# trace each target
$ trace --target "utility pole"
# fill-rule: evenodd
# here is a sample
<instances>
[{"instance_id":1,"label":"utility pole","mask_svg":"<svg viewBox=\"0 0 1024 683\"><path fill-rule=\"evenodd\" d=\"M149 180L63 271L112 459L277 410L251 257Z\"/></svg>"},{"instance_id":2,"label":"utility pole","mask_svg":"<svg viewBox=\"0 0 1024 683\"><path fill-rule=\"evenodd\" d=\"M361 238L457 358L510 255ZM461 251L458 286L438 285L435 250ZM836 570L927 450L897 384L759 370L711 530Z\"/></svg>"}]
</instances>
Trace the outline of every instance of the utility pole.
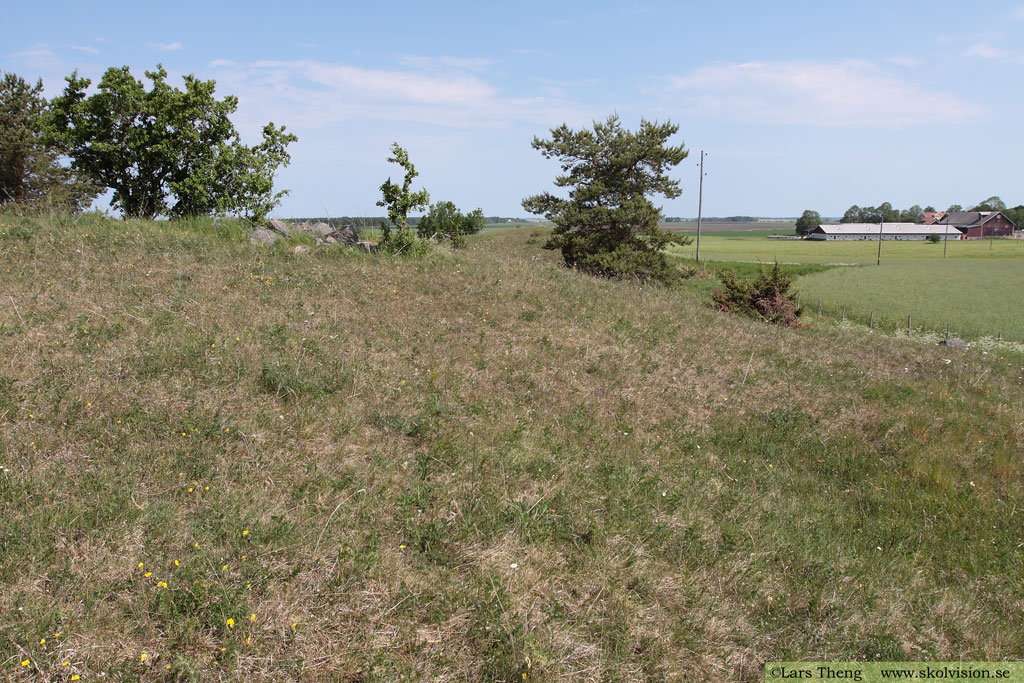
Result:
<instances>
[{"instance_id":1,"label":"utility pole","mask_svg":"<svg viewBox=\"0 0 1024 683\"><path fill-rule=\"evenodd\" d=\"M700 151L700 162L699 166L700 170L699 187L698 223L697 229L696 248L696 261L700 263L700 241L701 233L702 211L702 187L704 174L703 169L703 162L705 154L703 150Z\"/></svg>"},{"instance_id":2,"label":"utility pole","mask_svg":"<svg viewBox=\"0 0 1024 683\"><path fill-rule=\"evenodd\" d=\"M943 244L944 244L943 255L944 260L946 256L948 238L948 229L949 225L948 220L948 211L945 217L945 236Z\"/></svg>"},{"instance_id":3,"label":"utility pole","mask_svg":"<svg viewBox=\"0 0 1024 683\"><path fill-rule=\"evenodd\" d=\"M880 258L882 242L883 227L884 223L884 217L880 222L879 227L878 248L878 252L877 256L876 265L880 265Z\"/></svg>"}]
</instances>

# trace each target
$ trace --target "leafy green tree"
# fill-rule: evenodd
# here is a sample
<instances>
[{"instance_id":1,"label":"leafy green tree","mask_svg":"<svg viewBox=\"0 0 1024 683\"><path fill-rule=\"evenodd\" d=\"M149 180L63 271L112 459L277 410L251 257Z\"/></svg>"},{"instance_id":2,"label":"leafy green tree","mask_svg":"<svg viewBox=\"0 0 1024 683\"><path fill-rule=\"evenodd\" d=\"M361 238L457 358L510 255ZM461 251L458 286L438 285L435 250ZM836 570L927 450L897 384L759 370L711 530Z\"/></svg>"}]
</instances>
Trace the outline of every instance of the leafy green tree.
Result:
<instances>
[{"instance_id":1,"label":"leafy green tree","mask_svg":"<svg viewBox=\"0 0 1024 683\"><path fill-rule=\"evenodd\" d=\"M999 196L993 196L984 200L969 210L974 211L1001 211L1007 209L1006 205Z\"/></svg>"},{"instance_id":2,"label":"leafy green tree","mask_svg":"<svg viewBox=\"0 0 1024 683\"><path fill-rule=\"evenodd\" d=\"M442 201L430 206L428 214L419 221L417 228L417 235L421 238L430 239L436 236L442 239L448 238L456 246L461 246L465 244L465 235L480 233L487 222L480 208L464 215L451 201Z\"/></svg>"},{"instance_id":3,"label":"leafy green tree","mask_svg":"<svg viewBox=\"0 0 1024 683\"><path fill-rule=\"evenodd\" d=\"M926 212L932 213L936 212L936 210L934 206L929 205L925 207L923 211Z\"/></svg>"},{"instance_id":4,"label":"leafy green tree","mask_svg":"<svg viewBox=\"0 0 1024 683\"><path fill-rule=\"evenodd\" d=\"M45 136L44 121L49 105L42 93L43 88L41 79L32 85L13 73L5 73L0 81L0 204L12 202L24 205L45 205L76 211L86 208L99 191L58 162L59 151Z\"/></svg>"},{"instance_id":5,"label":"leafy green tree","mask_svg":"<svg viewBox=\"0 0 1024 683\"><path fill-rule=\"evenodd\" d=\"M1018 206L1004 210L1003 212L1014 224L1016 230L1024 229L1024 205L1018 205Z\"/></svg>"},{"instance_id":6,"label":"leafy green tree","mask_svg":"<svg viewBox=\"0 0 1024 683\"><path fill-rule=\"evenodd\" d=\"M947 208L946 212L948 213L959 212L963 212L963 207L958 204L952 204Z\"/></svg>"},{"instance_id":7,"label":"leafy green tree","mask_svg":"<svg viewBox=\"0 0 1024 683\"><path fill-rule=\"evenodd\" d=\"M272 193L275 170L289 162L286 146L297 139L271 123L263 129L264 141L255 147L244 147L229 117L237 109L237 98L230 95L219 101L214 97L215 81L202 81L193 75L184 76L184 91L167 84L167 73L160 65L144 75L152 82L149 90L124 67L108 69L98 84L98 92L86 96L91 80L79 77L77 71L67 78L64 93L53 101L49 119L53 137L60 142L72 160L72 166L102 186L113 190L112 204L127 217L192 216L218 212L238 214L256 222L280 201L281 193Z\"/></svg>"},{"instance_id":8,"label":"leafy green tree","mask_svg":"<svg viewBox=\"0 0 1024 683\"><path fill-rule=\"evenodd\" d=\"M657 226L662 213L646 196L658 194L672 199L682 194L678 182L669 178L667 172L686 158L688 153L684 146L667 146L668 138L678 131L678 126L642 120L637 132L622 129L617 116L613 115L603 122L594 122L593 129L574 131L564 124L551 130L551 139L534 138L532 145L546 158L559 159L563 173L554 180L556 187L568 188L568 199L547 192L525 198L521 204L528 212L544 215L556 225L546 248L561 249L564 264L594 275L672 281L674 273L661 251L673 238Z\"/></svg>"},{"instance_id":9,"label":"leafy green tree","mask_svg":"<svg viewBox=\"0 0 1024 683\"><path fill-rule=\"evenodd\" d=\"M889 222L899 222L901 217L900 212L892 207L891 203L887 202L883 202L878 208L877 210L880 215L880 221ZM879 221L870 221L874 223Z\"/></svg>"},{"instance_id":10,"label":"leafy green tree","mask_svg":"<svg viewBox=\"0 0 1024 683\"><path fill-rule=\"evenodd\" d=\"M409 212L424 209L429 203L429 194L425 188L415 192L411 190L412 181L419 175L409 158L407 151L394 142L391 148L391 156L386 160L390 163L396 163L405 170L402 186L392 182L390 177L380 187L383 197L376 205L387 208L388 220L380 222L381 234L380 247L393 253L405 252L414 245L415 239L409 226L407 217Z\"/></svg>"},{"instance_id":11,"label":"leafy green tree","mask_svg":"<svg viewBox=\"0 0 1024 683\"><path fill-rule=\"evenodd\" d=\"M799 219L797 219L795 227L797 234L804 235L810 232L819 226L822 222L821 216L817 211L805 210Z\"/></svg>"},{"instance_id":12,"label":"leafy green tree","mask_svg":"<svg viewBox=\"0 0 1024 683\"><path fill-rule=\"evenodd\" d=\"M861 219L861 208L856 205L852 205L844 214L841 219L841 223L854 223L863 222Z\"/></svg>"},{"instance_id":13,"label":"leafy green tree","mask_svg":"<svg viewBox=\"0 0 1024 683\"><path fill-rule=\"evenodd\" d=\"M919 205L914 205L906 210L900 212L899 220L902 222L923 223L924 219L924 212Z\"/></svg>"}]
</instances>

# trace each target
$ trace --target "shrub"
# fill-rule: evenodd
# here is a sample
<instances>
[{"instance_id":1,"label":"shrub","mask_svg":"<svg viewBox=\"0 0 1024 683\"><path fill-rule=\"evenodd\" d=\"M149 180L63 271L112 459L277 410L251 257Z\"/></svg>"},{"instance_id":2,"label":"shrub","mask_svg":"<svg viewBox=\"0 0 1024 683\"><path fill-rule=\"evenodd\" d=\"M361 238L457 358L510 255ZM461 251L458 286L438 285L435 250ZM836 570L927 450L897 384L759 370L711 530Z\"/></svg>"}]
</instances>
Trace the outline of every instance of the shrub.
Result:
<instances>
[{"instance_id":1,"label":"shrub","mask_svg":"<svg viewBox=\"0 0 1024 683\"><path fill-rule=\"evenodd\" d=\"M720 278L723 290L713 289L712 297L715 305L720 311L737 313L778 325L797 326L804 307L798 305L794 294L790 293L791 280L776 262L771 272L767 274L762 266L761 274L752 281L742 280L732 270L722 271Z\"/></svg>"}]
</instances>

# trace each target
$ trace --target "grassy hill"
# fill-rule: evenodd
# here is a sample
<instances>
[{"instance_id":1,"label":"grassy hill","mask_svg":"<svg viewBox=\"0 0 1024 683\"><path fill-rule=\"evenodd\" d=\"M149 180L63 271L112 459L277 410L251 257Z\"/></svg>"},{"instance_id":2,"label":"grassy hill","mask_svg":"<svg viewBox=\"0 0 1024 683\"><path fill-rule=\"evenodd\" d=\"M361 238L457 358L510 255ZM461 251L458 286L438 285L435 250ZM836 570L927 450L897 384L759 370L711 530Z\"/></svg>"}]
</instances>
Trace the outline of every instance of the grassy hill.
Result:
<instances>
[{"instance_id":1,"label":"grassy hill","mask_svg":"<svg viewBox=\"0 0 1024 683\"><path fill-rule=\"evenodd\" d=\"M10 678L210 679L441 680L762 680L766 660L1001 660L1024 653L1022 449L1024 445L1024 372L1020 357L943 349L821 325L790 331L719 314L689 293L586 278L562 268L534 229L496 231L473 238L466 252L437 252L421 260L378 258L336 248L256 248L233 226L0 217L0 665Z\"/></svg>"}]
</instances>

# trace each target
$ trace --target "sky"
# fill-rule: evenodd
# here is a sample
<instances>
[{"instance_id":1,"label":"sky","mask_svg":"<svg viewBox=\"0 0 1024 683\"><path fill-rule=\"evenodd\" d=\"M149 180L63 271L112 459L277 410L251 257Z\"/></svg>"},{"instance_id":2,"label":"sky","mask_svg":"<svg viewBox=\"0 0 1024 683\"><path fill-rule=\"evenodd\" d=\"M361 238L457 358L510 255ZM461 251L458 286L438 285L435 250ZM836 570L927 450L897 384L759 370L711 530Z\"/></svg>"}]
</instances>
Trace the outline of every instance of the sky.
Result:
<instances>
[{"instance_id":1,"label":"sky","mask_svg":"<svg viewBox=\"0 0 1024 683\"><path fill-rule=\"evenodd\" d=\"M404 2L185 2L17 3L6 7L0 70L42 80L48 97L61 92L64 77L76 69L96 83L108 67L129 66L137 77L161 63L179 88L185 73L217 82L217 96L236 95L240 102L233 120L246 142L255 143L265 122L283 124L299 137L277 185L291 190L276 216L381 216L379 184L401 172L386 161L392 141L405 147L433 201L450 200L466 211L479 207L487 215L528 216L519 203L526 196L551 189L559 166L530 147L533 139L564 123L580 129L615 112L630 129L643 118L680 126L671 143L685 145L691 155L672 171L684 192L675 200L655 199L667 215L690 217L698 212L698 152L706 151L703 215L798 216L805 208L836 217L851 205L968 205L998 194L1011 206L1024 203L1022 107L1024 100L1024 1L1008 2L727 2Z\"/></svg>"}]
</instances>

